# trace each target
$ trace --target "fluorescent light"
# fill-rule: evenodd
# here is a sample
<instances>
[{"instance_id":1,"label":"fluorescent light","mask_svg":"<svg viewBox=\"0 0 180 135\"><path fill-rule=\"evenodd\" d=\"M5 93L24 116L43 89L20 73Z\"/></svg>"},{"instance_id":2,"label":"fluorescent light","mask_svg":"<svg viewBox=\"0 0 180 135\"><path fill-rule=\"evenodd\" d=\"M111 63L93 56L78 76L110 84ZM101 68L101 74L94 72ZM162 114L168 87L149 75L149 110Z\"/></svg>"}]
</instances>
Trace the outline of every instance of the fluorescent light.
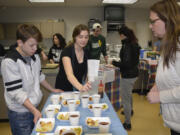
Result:
<instances>
[{"instance_id":1,"label":"fluorescent light","mask_svg":"<svg viewBox=\"0 0 180 135\"><path fill-rule=\"evenodd\" d=\"M103 3L107 3L111 4L109 3L114 4L132 4L138 1L136 0L103 0Z\"/></svg>"},{"instance_id":2,"label":"fluorescent light","mask_svg":"<svg viewBox=\"0 0 180 135\"><path fill-rule=\"evenodd\" d=\"M42 3L40 2L49 3L53 3L64 2L64 0L30 0L28 1L33 2Z\"/></svg>"}]
</instances>

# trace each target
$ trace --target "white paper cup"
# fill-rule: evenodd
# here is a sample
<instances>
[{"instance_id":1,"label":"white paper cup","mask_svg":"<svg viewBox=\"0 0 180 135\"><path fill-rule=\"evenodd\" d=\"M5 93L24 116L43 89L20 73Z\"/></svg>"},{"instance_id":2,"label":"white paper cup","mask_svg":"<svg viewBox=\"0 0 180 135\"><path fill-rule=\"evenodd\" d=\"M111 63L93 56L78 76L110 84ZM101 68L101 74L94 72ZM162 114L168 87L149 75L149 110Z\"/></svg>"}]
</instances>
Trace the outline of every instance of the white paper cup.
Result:
<instances>
[{"instance_id":1,"label":"white paper cup","mask_svg":"<svg viewBox=\"0 0 180 135\"><path fill-rule=\"evenodd\" d=\"M92 97L94 104L98 104L100 100L100 95L98 94L94 94Z\"/></svg>"},{"instance_id":2,"label":"white paper cup","mask_svg":"<svg viewBox=\"0 0 180 135\"><path fill-rule=\"evenodd\" d=\"M89 95L83 95L81 98L82 107L85 108L89 107L88 106L89 99Z\"/></svg>"},{"instance_id":3,"label":"white paper cup","mask_svg":"<svg viewBox=\"0 0 180 135\"><path fill-rule=\"evenodd\" d=\"M73 92L74 98L75 100L79 100L80 94L80 92L76 91L77 92Z\"/></svg>"},{"instance_id":4,"label":"white paper cup","mask_svg":"<svg viewBox=\"0 0 180 135\"><path fill-rule=\"evenodd\" d=\"M59 96L60 95L52 95L51 100L53 105L54 104L59 104L60 99Z\"/></svg>"},{"instance_id":5,"label":"white paper cup","mask_svg":"<svg viewBox=\"0 0 180 135\"><path fill-rule=\"evenodd\" d=\"M109 132L110 122L103 121L99 121L99 133L108 133Z\"/></svg>"},{"instance_id":6,"label":"white paper cup","mask_svg":"<svg viewBox=\"0 0 180 135\"><path fill-rule=\"evenodd\" d=\"M78 126L79 124L80 115L76 114L70 114L69 118L71 126Z\"/></svg>"},{"instance_id":7,"label":"white paper cup","mask_svg":"<svg viewBox=\"0 0 180 135\"><path fill-rule=\"evenodd\" d=\"M69 100L67 101L68 103L68 107L70 112L77 110L76 109L76 100Z\"/></svg>"},{"instance_id":8,"label":"white paper cup","mask_svg":"<svg viewBox=\"0 0 180 135\"><path fill-rule=\"evenodd\" d=\"M94 104L93 107L93 113L95 117L101 117L101 114L102 108L100 104Z\"/></svg>"},{"instance_id":9,"label":"white paper cup","mask_svg":"<svg viewBox=\"0 0 180 135\"><path fill-rule=\"evenodd\" d=\"M46 114L47 118L54 118L54 110L52 109L50 110L46 110Z\"/></svg>"}]
</instances>

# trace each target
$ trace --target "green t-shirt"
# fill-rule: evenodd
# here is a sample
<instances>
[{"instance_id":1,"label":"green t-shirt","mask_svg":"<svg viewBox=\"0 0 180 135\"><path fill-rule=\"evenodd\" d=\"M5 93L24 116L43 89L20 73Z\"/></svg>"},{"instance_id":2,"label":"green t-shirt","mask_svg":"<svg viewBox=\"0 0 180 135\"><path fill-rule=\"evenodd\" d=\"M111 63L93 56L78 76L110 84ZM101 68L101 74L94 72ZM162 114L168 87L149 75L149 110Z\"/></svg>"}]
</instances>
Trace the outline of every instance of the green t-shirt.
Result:
<instances>
[{"instance_id":1,"label":"green t-shirt","mask_svg":"<svg viewBox=\"0 0 180 135\"><path fill-rule=\"evenodd\" d=\"M86 47L89 51L90 57L90 59L100 59L100 56L101 52L104 56L108 55L106 53L106 43L105 38L101 35L100 35L97 37L93 36L95 35L90 35L90 37L88 43Z\"/></svg>"}]
</instances>

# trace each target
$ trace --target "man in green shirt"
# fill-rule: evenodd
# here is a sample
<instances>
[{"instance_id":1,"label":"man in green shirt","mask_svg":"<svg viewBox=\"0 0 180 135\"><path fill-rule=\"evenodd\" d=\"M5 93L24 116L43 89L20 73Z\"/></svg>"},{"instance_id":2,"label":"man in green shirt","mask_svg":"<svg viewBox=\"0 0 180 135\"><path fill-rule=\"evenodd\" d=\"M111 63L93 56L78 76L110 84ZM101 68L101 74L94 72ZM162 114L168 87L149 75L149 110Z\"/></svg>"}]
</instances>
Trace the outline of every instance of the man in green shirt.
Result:
<instances>
[{"instance_id":1,"label":"man in green shirt","mask_svg":"<svg viewBox=\"0 0 180 135\"><path fill-rule=\"evenodd\" d=\"M93 33L94 34L90 35L89 41L86 47L89 50L90 54L90 59L100 59L101 52L103 54L106 64L108 60L108 59L106 51L106 42L105 37L101 35L102 26L98 23L94 23L93 26Z\"/></svg>"}]
</instances>

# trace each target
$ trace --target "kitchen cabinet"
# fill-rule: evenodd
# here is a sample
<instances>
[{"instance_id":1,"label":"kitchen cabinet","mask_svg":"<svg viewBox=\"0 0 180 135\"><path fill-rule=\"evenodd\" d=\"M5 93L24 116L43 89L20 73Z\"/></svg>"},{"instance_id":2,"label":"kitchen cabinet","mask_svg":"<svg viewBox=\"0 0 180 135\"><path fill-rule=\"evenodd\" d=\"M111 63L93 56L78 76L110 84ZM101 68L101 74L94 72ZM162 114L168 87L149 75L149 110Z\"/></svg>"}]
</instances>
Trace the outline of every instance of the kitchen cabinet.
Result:
<instances>
[{"instance_id":1,"label":"kitchen cabinet","mask_svg":"<svg viewBox=\"0 0 180 135\"><path fill-rule=\"evenodd\" d=\"M0 24L0 40L4 39L4 25L2 24Z\"/></svg>"},{"instance_id":2,"label":"kitchen cabinet","mask_svg":"<svg viewBox=\"0 0 180 135\"><path fill-rule=\"evenodd\" d=\"M65 34L65 23L63 22L54 22L53 25L53 34L58 33L60 33L64 38Z\"/></svg>"},{"instance_id":3,"label":"kitchen cabinet","mask_svg":"<svg viewBox=\"0 0 180 135\"><path fill-rule=\"evenodd\" d=\"M43 38L52 38L52 37L55 33L59 33L63 35L64 37L64 31L65 27L64 26L64 22L42 22L40 25L40 30L42 33L43 34Z\"/></svg>"},{"instance_id":4,"label":"kitchen cabinet","mask_svg":"<svg viewBox=\"0 0 180 135\"><path fill-rule=\"evenodd\" d=\"M5 33L5 38L8 39L16 39L16 31L19 24L17 23L7 23L3 25L5 26L4 27L5 31L4 29Z\"/></svg>"},{"instance_id":5,"label":"kitchen cabinet","mask_svg":"<svg viewBox=\"0 0 180 135\"><path fill-rule=\"evenodd\" d=\"M36 26L41 32L43 36L43 38L52 38L53 34L58 33L62 34L64 37L65 31L65 26L64 22L27 22L24 24L32 24ZM16 32L17 28L20 23L6 23L4 24L0 24L0 39L16 39Z\"/></svg>"},{"instance_id":6,"label":"kitchen cabinet","mask_svg":"<svg viewBox=\"0 0 180 135\"><path fill-rule=\"evenodd\" d=\"M41 22L40 25L40 30L43 36L43 38L52 38L53 32L53 22Z\"/></svg>"},{"instance_id":7,"label":"kitchen cabinet","mask_svg":"<svg viewBox=\"0 0 180 135\"><path fill-rule=\"evenodd\" d=\"M24 24L28 24L36 26L40 31L40 23L38 22L27 22Z\"/></svg>"}]
</instances>

